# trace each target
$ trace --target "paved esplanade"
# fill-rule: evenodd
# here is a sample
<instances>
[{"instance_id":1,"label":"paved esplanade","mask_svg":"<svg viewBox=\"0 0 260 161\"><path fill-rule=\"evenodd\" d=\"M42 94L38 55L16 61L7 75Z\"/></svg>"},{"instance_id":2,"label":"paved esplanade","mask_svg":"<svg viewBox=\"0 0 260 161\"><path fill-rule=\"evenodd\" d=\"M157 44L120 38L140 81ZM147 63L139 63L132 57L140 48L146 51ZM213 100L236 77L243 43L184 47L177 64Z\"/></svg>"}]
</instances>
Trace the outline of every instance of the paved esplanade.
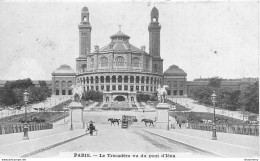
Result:
<instances>
[{"instance_id":1,"label":"paved esplanade","mask_svg":"<svg viewBox=\"0 0 260 161\"><path fill-rule=\"evenodd\" d=\"M213 108L211 108L201 105L195 103L197 102L189 98L167 98L174 102L178 102L177 103L191 109L191 111L198 112L202 112L213 113ZM237 119L243 120L243 114L240 113L242 112L236 111L231 111L224 109L215 109L216 113L217 114L225 116L230 117Z\"/></svg>"},{"instance_id":2,"label":"paved esplanade","mask_svg":"<svg viewBox=\"0 0 260 161\"><path fill-rule=\"evenodd\" d=\"M97 129L99 130L97 136L85 136L85 129L74 129L73 131L69 131L69 124L64 124L64 120L57 122L52 130L46 130L29 132L30 140L22 140L23 133L8 134L0 136L0 154L3 156L26 156L29 154L35 154L28 157L68 157L66 152L71 152L70 155L74 152L115 152L124 153L131 152L160 153L165 152L176 155L176 157L217 157L216 155L224 157L241 157L245 158L252 157L259 157L259 143L259 137L233 134L217 133L218 137L217 141L210 140L212 133L207 131L203 131L187 129L173 129L170 131L157 129L156 127L145 127L144 123L140 122L140 118L153 118L155 113L151 112L136 112L132 111L126 112L120 111L116 112L112 111L108 111L104 112L85 112L84 117L85 121L93 120L96 124ZM120 118L122 114L131 115L136 115L139 122L134 124L127 129L123 129L119 126L111 126L107 119L111 117L116 118ZM37 153L33 152L51 147L51 149ZM65 119L68 121L69 117ZM78 138L74 140L70 139Z\"/></svg>"},{"instance_id":3,"label":"paved esplanade","mask_svg":"<svg viewBox=\"0 0 260 161\"><path fill-rule=\"evenodd\" d=\"M54 96L54 95L51 97L46 99L45 101L38 103L30 105L29 106L27 110L27 112L37 112L39 108L43 108L47 110L50 108L55 106L72 98L70 97L72 96ZM25 108L23 107L22 106L21 110L14 110L10 111L7 109L0 111L0 118L1 118L14 115L20 114L24 114L25 112Z\"/></svg>"}]
</instances>

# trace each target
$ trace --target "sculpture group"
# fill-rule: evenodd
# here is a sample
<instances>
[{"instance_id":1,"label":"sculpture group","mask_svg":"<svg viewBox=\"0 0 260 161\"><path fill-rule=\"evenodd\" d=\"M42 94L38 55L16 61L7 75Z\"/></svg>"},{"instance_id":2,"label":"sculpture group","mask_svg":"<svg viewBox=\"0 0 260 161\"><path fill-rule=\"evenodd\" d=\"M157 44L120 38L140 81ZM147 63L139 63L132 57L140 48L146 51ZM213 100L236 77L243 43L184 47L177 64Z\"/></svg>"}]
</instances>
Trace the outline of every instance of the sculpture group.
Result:
<instances>
[{"instance_id":1,"label":"sculpture group","mask_svg":"<svg viewBox=\"0 0 260 161\"><path fill-rule=\"evenodd\" d=\"M73 97L73 101L80 101L84 92L83 88L79 85L72 85L71 88L73 89L72 92ZM158 101L162 103L165 103L165 101L167 98L167 92L166 88L170 87L167 85L163 85L163 87L159 87L161 86L159 84L157 90L158 94L157 92Z\"/></svg>"},{"instance_id":2,"label":"sculpture group","mask_svg":"<svg viewBox=\"0 0 260 161\"><path fill-rule=\"evenodd\" d=\"M83 88L79 85L72 85L71 88L73 89L72 92L73 97L73 101L80 101L84 92Z\"/></svg>"},{"instance_id":3,"label":"sculpture group","mask_svg":"<svg viewBox=\"0 0 260 161\"><path fill-rule=\"evenodd\" d=\"M165 101L167 98L167 92L166 88L170 87L167 85L163 85L163 88L162 86L161 88L159 84L157 90L158 94L157 92L158 101L162 103L165 103Z\"/></svg>"}]
</instances>

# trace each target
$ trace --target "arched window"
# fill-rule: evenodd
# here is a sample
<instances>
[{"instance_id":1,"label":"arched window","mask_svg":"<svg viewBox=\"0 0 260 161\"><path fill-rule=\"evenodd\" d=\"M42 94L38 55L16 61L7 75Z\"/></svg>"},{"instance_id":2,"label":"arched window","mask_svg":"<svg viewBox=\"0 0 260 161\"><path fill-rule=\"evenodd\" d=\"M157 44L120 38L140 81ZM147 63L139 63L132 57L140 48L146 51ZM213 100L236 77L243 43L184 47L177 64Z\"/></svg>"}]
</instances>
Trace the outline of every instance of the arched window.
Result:
<instances>
[{"instance_id":1,"label":"arched window","mask_svg":"<svg viewBox=\"0 0 260 161\"><path fill-rule=\"evenodd\" d=\"M122 83L122 76L118 76L118 83Z\"/></svg>"},{"instance_id":2,"label":"arched window","mask_svg":"<svg viewBox=\"0 0 260 161\"><path fill-rule=\"evenodd\" d=\"M95 83L99 83L99 77L97 75L95 78Z\"/></svg>"},{"instance_id":3,"label":"arched window","mask_svg":"<svg viewBox=\"0 0 260 161\"><path fill-rule=\"evenodd\" d=\"M124 76L124 83L128 83L128 76Z\"/></svg>"},{"instance_id":4,"label":"arched window","mask_svg":"<svg viewBox=\"0 0 260 161\"><path fill-rule=\"evenodd\" d=\"M179 87L183 87L183 81L180 81L179 83Z\"/></svg>"},{"instance_id":5,"label":"arched window","mask_svg":"<svg viewBox=\"0 0 260 161\"><path fill-rule=\"evenodd\" d=\"M148 85L149 81L149 77L146 77L146 82Z\"/></svg>"},{"instance_id":6,"label":"arched window","mask_svg":"<svg viewBox=\"0 0 260 161\"><path fill-rule=\"evenodd\" d=\"M110 77L108 76L106 76L106 83L109 83L110 81ZM108 91L109 91L109 90L108 89Z\"/></svg>"},{"instance_id":7,"label":"arched window","mask_svg":"<svg viewBox=\"0 0 260 161\"><path fill-rule=\"evenodd\" d=\"M108 65L108 59L106 57L102 57L100 60L100 66L103 67L107 67Z\"/></svg>"},{"instance_id":8,"label":"arched window","mask_svg":"<svg viewBox=\"0 0 260 161\"><path fill-rule=\"evenodd\" d=\"M115 65L118 66L122 67L123 66L124 66L125 59L121 56L117 56L119 57L116 57L115 61Z\"/></svg>"},{"instance_id":9,"label":"arched window","mask_svg":"<svg viewBox=\"0 0 260 161\"><path fill-rule=\"evenodd\" d=\"M86 22L88 21L86 16L85 18L84 16L83 21Z\"/></svg>"},{"instance_id":10,"label":"arched window","mask_svg":"<svg viewBox=\"0 0 260 161\"><path fill-rule=\"evenodd\" d=\"M140 62L139 58L133 58L133 62L131 63L133 63L133 67L139 67L140 66Z\"/></svg>"},{"instance_id":11,"label":"arched window","mask_svg":"<svg viewBox=\"0 0 260 161\"><path fill-rule=\"evenodd\" d=\"M104 76L101 76L100 78L100 82L103 83L104 83Z\"/></svg>"},{"instance_id":12,"label":"arched window","mask_svg":"<svg viewBox=\"0 0 260 161\"><path fill-rule=\"evenodd\" d=\"M112 76L112 83L116 83L116 76Z\"/></svg>"},{"instance_id":13,"label":"arched window","mask_svg":"<svg viewBox=\"0 0 260 161\"><path fill-rule=\"evenodd\" d=\"M172 84L171 81L168 81L167 84L169 87L170 89Z\"/></svg>"},{"instance_id":14,"label":"arched window","mask_svg":"<svg viewBox=\"0 0 260 161\"><path fill-rule=\"evenodd\" d=\"M69 89L72 85L72 81L68 81L68 87Z\"/></svg>"},{"instance_id":15,"label":"arched window","mask_svg":"<svg viewBox=\"0 0 260 161\"><path fill-rule=\"evenodd\" d=\"M87 66L86 64L82 64L81 67L82 72L86 72Z\"/></svg>"},{"instance_id":16,"label":"arched window","mask_svg":"<svg viewBox=\"0 0 260 161\"><path fill-rule=\"evenodd\" d=\"M138 75L136 78L136 83L139 83L140 77Z\"/></svg>"},{"instance_id":17,"label":"arched window","mask_svg":"<svg viewBox=\"0 0 260 161\"><path fill-rule=\"evenodd\" d=\"M174 81L173 83L173 87L177 87L177 81Z\"/></svg>"},{"instance_id":18,"label":"arched window","mask_svg":"<svg viewBox=\"0 0 260 161\"><path fill-rule=\"evenodd\" d=\"M55 83L55 88L60 88L60 83L61 82L57 81Z\"/></svg>"},{"instance_id":19,"label":"arched window","mask_svg":"<svg viewBox=\"0 0 260 161\"><path fill-rule=\"evenodd\" d=\"M144 83L144 76L142 76L141 79L141 83Z\"/></svg>"},{"instance_id":20,"label":"arched window","mask_svg":"<svg viewBox=\"0 0 260 161\"><path fill-rule=\"evenodd\" d=\"M89 77L86 78L87 84L89 84Z\"/></svg>"},{"instance_id":21,"label":"arched window","mask_svg":"<svg viewBox=\"0 0 260 161\"><path fill-rule=\"evenodd\" d=\"M64 81L62 81L61 86L62 88L66 88L66 82Z\"/></svg>"},{"instance_id":22,"label":"arched window","mask_svg":"<svg viewBox=\"0 0 260 161\"><path fill-rule=\"evenodd\" d=\"M94 58L91 59L90 68L94 68Z\"/></svg>"},{"instance_id":23,"label":"arched window","mask_svg":"<svg viewBox=\"0 0 260 161\"><path fill-rule=\"evenodd\" d=\"M134 83L134 76L130 76L130 83Z\"/></svg>"}]
</instances>

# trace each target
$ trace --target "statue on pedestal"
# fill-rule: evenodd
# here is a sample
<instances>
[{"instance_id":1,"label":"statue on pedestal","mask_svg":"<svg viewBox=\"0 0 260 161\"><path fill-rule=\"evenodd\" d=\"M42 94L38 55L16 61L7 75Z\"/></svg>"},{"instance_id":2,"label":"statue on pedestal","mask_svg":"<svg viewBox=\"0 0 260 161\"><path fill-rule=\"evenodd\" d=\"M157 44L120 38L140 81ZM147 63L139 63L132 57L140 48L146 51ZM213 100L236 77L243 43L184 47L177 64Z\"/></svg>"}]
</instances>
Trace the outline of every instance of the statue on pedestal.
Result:
<instances>
[{"instance_id":1,"label":"statue on pedestal","mask_svg":"<svg viewBox=\"0 0 260 161\"><path fill-rule=\"evenodd\" d=\"M73 89L72 92L73 97L73 101L77 101L78 103L80 101L84 92L83 87L82 89L82 85L81 87L78 83L77 85L72 85L71 88Z\"/></svg>"},{"instance_id":2,"label":"statue on pedestal","mask_svg":"<svg viewBox=\"0 0 260 161\"><path fill-rule=\"evenodd\" d=\"M157 90L158 94L157 92L158 101L162 103L165 103L165 101L167 98L167 92L166 88L170 87L167 85L163 85L162 89L159 84Z\"/></svg>"}]
</instances>

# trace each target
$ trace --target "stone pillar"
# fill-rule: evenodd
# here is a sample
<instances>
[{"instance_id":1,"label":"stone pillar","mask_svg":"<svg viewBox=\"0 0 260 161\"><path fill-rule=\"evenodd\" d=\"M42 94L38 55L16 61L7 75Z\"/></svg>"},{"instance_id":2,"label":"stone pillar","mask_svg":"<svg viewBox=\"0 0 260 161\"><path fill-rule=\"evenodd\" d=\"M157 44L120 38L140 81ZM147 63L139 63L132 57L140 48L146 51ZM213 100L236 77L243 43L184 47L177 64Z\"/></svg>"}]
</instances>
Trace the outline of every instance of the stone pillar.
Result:
<instances>
[{"instance_id":1,"label":"stone pillar","mask_svg":"<svg viewBox=\"0 0 260 161\"><path fill-rule=\"evenodd\" d=\"M125 75L122 75L122 91L126 91L124 90L125 82L125 78L124 80Z\"/></svg>"},{"instance_id":2,"label":"stone pillar","mask_svg":"<svg viewBox=\"0 0 260 161\"><path fill-rule=\"evenodd\" d=\"M167 103L159 103L156 107L156 127L163 128L161 129L169 130L169 113L170 105Z\"/></svg>"},{"instance_id":3,"label":"stone pillar","mask_svg":"<svg viewBox=\"0 0 260 161\"><path fill-rule=\"evenodd\" d=\"M130 91L130 74L128 77L128 91Z\"/></svg>"},{"instance_id":4,"label":"stone pillar","mask_svg":"<svg viewBox=\"0 0 260 161\"><path fill-rule=\"evenodd\" d=\"M104 91L106 91L106 77L104 75L104 84L103 82L104 87Z\"/></svg>"},{"instance_id":5,"label":"stone pillar","mask_svg":"<svg viewBox=\"0 0 260 161\"><path fill-rule=\"evenodd\" d=\"M61 85L62 87L62 82L60 80L60 82L59 95L62 95L62 88Z\"/></svg>"},{"instance_id":6,"label":"stone pillar","mask_svg":"<svg viewBox=\"0 0 260 161\"><path fill-rule=\"evenodd\" d=\"M136 76L134 76L134 91L136 91Z\"/></svg>"},{"instance_id":7,"label":"stone pillar","mask_svg":"<svg viewBox=\"0 0 260 161\"><path fill-rule=\"evenodd\" d=\"M139 76L139 91L141 91L141 76Z\"/></svg>"},{"instance_id":8,"label":"stone pillar","mask_svg":"<svg viewBox=\"0 0 260 161\"><path fill-rule=\"evenodd\" d=\"M116 77L116 91L118 91L118 74Z\"/></svg>"},{"instance_id":9,"label":"stone pillar","mask_svg":"<svg viewBox=\"0 0 260 161\"><path fill-rule=\"evenodd\" d=\"M144 77L144 91L147 92L150 90L148 88L148 91L146 91L146 81L147 77Z\"/></svg>"},{"instance_id":10,"label":"stone pillar","mask_svg":"<svg viewBox=\"0 0 260 161\"><path fill-rule=\"evenodd\" d=\"M70 112L70 117L69 115L70 120L69 127L73 126L72 127L72 129L84 128L83 112L84 107L83 107L81 103L77 102L73 102L69 104Z\"/></svg>"},{"instance_id":11,"label":"stone pillar","mask_svg":"<svg viewBox=\"0 0 260 161\"><path fill-rule=\"evenodd\" d=\"M94 74L93 78L93 82L94 90L96 90L96 76Z\"/></svg>"},{"instance_id":12,"label":"stone pillar","mask_svg":"<svg viewBox=\"0 0 260 161\"><path fill-rule=\"evenodd\" d=\"M110 84L109 82L110 87L110 91L112 91L112 77L110 76L109 75L110 79ZM111 98L110 99L111 101Z\"/></svg>"},{"instance_id":13,"label":"stone pillar","mask_svg":"<svg viewBox=\"0 0 260 161\"><path fill-rule=\"evenodd\" d=\"M98 77L99 82L98 80L99 84L99 91L101 91L101 83L100 74Z\"/></svg>"}]
</instances>

